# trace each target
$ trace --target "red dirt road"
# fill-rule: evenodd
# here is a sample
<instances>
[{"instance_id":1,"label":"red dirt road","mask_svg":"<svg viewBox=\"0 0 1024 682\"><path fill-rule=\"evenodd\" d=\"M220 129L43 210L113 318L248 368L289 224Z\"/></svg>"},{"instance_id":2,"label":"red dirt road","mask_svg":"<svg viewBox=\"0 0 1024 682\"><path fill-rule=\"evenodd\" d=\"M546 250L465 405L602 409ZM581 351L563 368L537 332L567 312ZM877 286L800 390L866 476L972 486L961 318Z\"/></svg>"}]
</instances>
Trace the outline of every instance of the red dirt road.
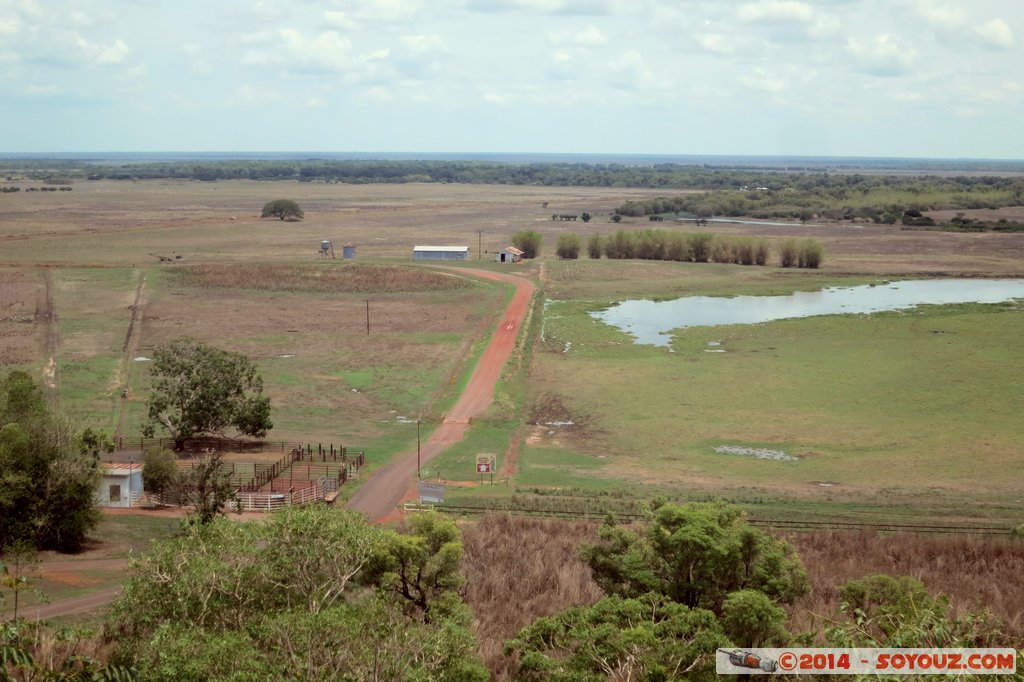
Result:
<instances>
[{"instance_id":1,"label":"red dirt road","mask_svg":"<svg viewBox=\"0 0 1024 682\"><path fill-rule=\"evenodd\" d=\"M519 332L528 312L535 286L524 278L512 275L472 269L466 270L460 268L459 272L483 278L511 283L515 286L515 293L478 365L471 376L464 391L452 409L446 414L443 422L421 446L421 465L463 439L471 417L481 414L491 405L495 387L504 366L514 349ZM362 512L373 522L383 519L400 504L414 481L417 463L415 450L392 463L379 469L361 486L347 504L350 509Z\"/></svg>"}]
</instances>

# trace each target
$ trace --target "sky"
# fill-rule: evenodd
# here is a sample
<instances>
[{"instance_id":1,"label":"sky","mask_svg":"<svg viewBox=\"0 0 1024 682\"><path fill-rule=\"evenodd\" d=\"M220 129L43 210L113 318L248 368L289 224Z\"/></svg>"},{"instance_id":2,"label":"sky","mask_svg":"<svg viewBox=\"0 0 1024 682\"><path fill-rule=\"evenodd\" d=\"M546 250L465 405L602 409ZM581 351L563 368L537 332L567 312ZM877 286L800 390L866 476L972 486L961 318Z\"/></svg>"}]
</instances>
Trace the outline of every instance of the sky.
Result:
<instances>
[{"instance_id":1,"label":"sky","mask_svg":"<svg viewBox=\"0 0 1024 682\"><path fill-rule=\"evenodd\" d=\"M0 152L204 151L445 152L798 155L1024 159L1024 2L1018 0L339 0L0 0Z\"/></svg>"}]
</instances>

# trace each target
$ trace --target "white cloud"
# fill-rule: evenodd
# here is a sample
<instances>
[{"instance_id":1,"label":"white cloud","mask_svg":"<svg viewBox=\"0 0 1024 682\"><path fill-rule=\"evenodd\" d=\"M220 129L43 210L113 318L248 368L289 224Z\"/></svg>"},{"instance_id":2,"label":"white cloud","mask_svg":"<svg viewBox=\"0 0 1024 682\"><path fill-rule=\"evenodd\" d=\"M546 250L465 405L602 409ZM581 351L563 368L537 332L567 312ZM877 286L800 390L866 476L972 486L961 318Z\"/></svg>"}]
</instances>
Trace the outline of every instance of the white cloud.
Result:
<instances>
[{"instance_id":1,"label":"white cloud","mask_svg":"<svg viewBox=\"0 0 1024 682\"><path fill-rule=\"evenodd\" d=\"M422 3L418 0L373 0L367 2L355 13L359 19L369 22L400 23L408 22L419 10Z\"/></svg>"},{"instance_id":2,"label":"white cloud","mask_svg":"<svg viewBox=\"0 0 1024 682\"><path fill-rule=\"evenodd\" d=\"M966 17L960 8L953 6L940 5L928 0L917 0L914 5L915 12L928 24L936 28L947 30L958 28L966 23Z\"/></svg>"},{"instance_id":3,"label":"white cloud","mask_svg":"<svg viewBox=\"0 0 1024 682\"><path fill-rule=\"evenodd\" d=\"M57 86L52 84L43 86L32 84L25 88L25 93L31 96L47 96L55 94L58 92Z\"/></svg>"},{"instance_id":4,"label":"white cloud","mask_svg":"<svg viewBox=\"0 0 1024 682\"><path fill-rule=\"evenodd\" d=\"M737 11L737 16L741 21L750 22L773 21L794 21L808 24L814 20L815 12L811 6L805 3L794 0L761 0L760 2L744 4Z\"/></svg>"},{"instance_id":5,"label":"white cloud","mask_svg":"<svg viewBox=\"0 0 1024 682\"><path fill-rule=\"evenodd\" d=\"M352 19L347 12L343 11L328 10L323 11L323 18L325 23L329 26L345 30L352 31L361 30L361 25Z\"/></svg>"},{"instance_id":6,"label":"white cloud","mask_svg":"<svg viewBox=\"0 0 1024 682\"><path fill-rule=\"evenodd\" d=\"M80 36L75 36L75 43L78 53L83 59L96 65L107 66L121 64L132 52L131 48L120 39L109 45L99 45L91 42Z\"/></svg>"},{"instance_id":7,"label":"white cloud","mask_svg":"<svg viewBox=\"0 0 1024 682\"><path fill-rule=\"evenodd\" d=\"M581 31L573 33L569 32L553 33L548 35L549 44L563 46L594 47L603 46L609 44L609 38L598 28L592 25Z\"/></svg>"},{"instance_id":8,"label":"white cloud","mask_svg":"<svg viewBox=\"0 0 1024 682\"><path fill-rule=\"evenodd\" d=\"M435 50L443 51L445 49L443 41L436 35L408 35L401 38L401 43L411 52L420 54Z\"/></svg>"},{"instance_id":9,"label":"white cloud","mask_svg":"<svg viewBox=\"0 0 1024 682\"><path fill-rule=\"evenodd\" d=\"M0 35L16 35L21 31L22 27L21 22L16 18L7 18L0 21Z\"/></svg>"},{"instance_id":10,"label":"white cloud","mask_svg":"<svg viewBox=\"0 0 1024 682\"><path fill-rule=\"evenodd\" d=\"M500 106L507 106L513 103L514 99L512 95L506 93L488 92L483 95L484 102Z\"/></svg>"},{"instance_id":11,"label":"white cloud","mask_svg":"<svg viewBox=\"0 0 1024 682\"><path fill-rule=\"evenodd\" d=\"M466 7L471 10L483 12L510 12L525 11L548 14L575 15L603 15L609 13L610 9L607 0L466 0Z\"/></svg>"},{"instance_id":12,"label":"white cloud","mask_svg":"<svg viewBox=\"0 0 1024 682\"><path fill-rule=\"evenodd\" d=\"M1000 48L1012 48L1015 44L1015 37L1012 29L1006 22L999 18L996 18L980 26L974 27L974 31L978 35L989 45Z\"/></svg>"},{"instance_id":13,"label":"white cloud","mask_svg":"<svg viewBox=\"0 0 1024 682\"><path fill-rule=\"evenodd\" d=\"M306 106L309 108L321 108L326 107L327 103L326 99L322 97L318 96L314 96L307 99Z\"/></svg>"},{"instance_id":14,"label":"white cloud","mask_svg":"<svg viewBox=\"0 0 1024 682\"><path fill-rule=\"evenodd\" d=\"M739 79L741 83L749 88L765 92L778 93L785 91L789 89L789 82L784 78L771 74L763 68L757 67L747 74L741 75Z\"/></svg>"},{"instance_id":15,"label":"white cloud","mask_svg":"<svg viewBox=\"0 0 1024 682\"><path fill-rule=\"evenodd\" d=\"M735 47L731 39L722 34L713 33L715 34L706 34L697 36L698 43L706 50L719 54L730 54L735 51Z\"/></svg>"},{"instance_id":16,"label":"white cloud","mask_svg":"<svg viewBox=\"0 0 1024 682\"><path fill-rule=\"evenodd\" d=\"M324 32L313 38L308 38L301 32L295 29L282 29L279 33L282 42L290 58L290 63L334 70L344 70L352 66L354 59L352 41L333 30Z\"/></svg>"},{"instance_id":17,"label":"white cloud","mask_svg":"<svg viewBox=\"0 0 1024 682\"><path fill-rule=\"evenodd\" d=\"M856 59L864 72L878 76L895 76L904 74L909 70L916 58L916 50L908 45L903 44L895 37L891 35L878 35L873 40L863 41L852 38L847 41L847 49Z\"/></svg>"}]
</instances>

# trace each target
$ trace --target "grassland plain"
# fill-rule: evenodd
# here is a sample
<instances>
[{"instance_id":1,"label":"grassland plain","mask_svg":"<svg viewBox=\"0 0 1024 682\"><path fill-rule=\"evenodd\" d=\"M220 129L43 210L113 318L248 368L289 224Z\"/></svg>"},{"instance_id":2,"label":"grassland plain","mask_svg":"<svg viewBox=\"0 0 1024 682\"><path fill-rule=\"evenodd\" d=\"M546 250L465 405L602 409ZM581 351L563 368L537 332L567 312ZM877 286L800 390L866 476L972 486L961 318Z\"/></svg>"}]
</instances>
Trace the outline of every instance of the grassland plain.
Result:
<instances>
[{"instance_id":1,"label":"grassland plain","mask_svg":"<svg viewBox=\"0 0 1024 682\"><path fill-rule=\"evenodd\" d=\"M702 229L712 233L816 237L826 248L825 268L814 273L720 265L543 259L517 272L540 277L554 303L546 308L532 366L506 379L491 413L472 428L467 442L435 463L459 471L479 451L491 451L517 436L522 443L516 483L543 491L569 487L602 494L725 493L787 513L826 502L837 511L868 504L897 513L909 504L925 515L962 505L965 489L981 504L962 513L1008 516L1014 473L980 484L1014 454L1011 409L1020 405L1018 362L1008 355L1021 314L1009 308L960 308L883 316L875 320L823 318L704 332L692 330L675 335L675 353L633 346L625 336L588 318L586 311L622 298L698 294L777 293L915 274L1022 275L1024 236L906 232L894 227L844 224L796 226L714 224ZM138 355L184 332L256 356L276 406L274 438L340 440L393 453L415 444L415 419L424 409L432 419L454 395L502 294L478 284L467 290L375 293L333 292L308 284L324 266L315 252L321 238L356 242L360 261L389 265L404 261L417 243L462 243L489 253L507 244L512 234L525 226L543 233L547 254L560 233L601 234L650 226L643 217L612 224L608 214L625 201L665 194L656 190L455 185L336 185L288 182L76 181L73 192L4 194L0 232L0 265L4 278L3 306L36 310L49 266L58 310L58 366L65 408L100 426L113 423L132 294L140 276L147 281ZM42 367L46 360L44 322L0 322L4 367ZM807 453L799 463L762 462L708 452L712 446L737 442ZM242 272L225 266L306 267L299 288L258 281L213 281ZM133 365L124 433L136 434L144 416L145 362ZM302 223L257 219L262 203L277 197L294 198L307 213ZM564 399L565 414L536 420L531 406L551 395ZM551 221L551 214L593 213L591 223ZM182 277L182 265L213 266L199 279ZM703 354L707 340L722 340L724 354ZM365 299L371 298L372 336L365 338ZM952 333L932 334L923 328L948 322ZM544 424L564 417L577 423L568 427Z\"/></svg>"},{"instance_id":2,"label":"grassland plain","mask_svg":"<svg viewBox=\"0 0 1024 682\"><path fill-rule=\"evenodd\" d=\"M523 449L523 472L550 466L552 446L593 460L570 467L572 486L600 493L611 479L643 484L651 493L719 494L776 509L791 501L813 506L824 503L843 515L864 512L927 517L1018 519L1023 479L1021 456L1024 371L1017 340L1024 331L1024 306L1020 302L994 305L925 306L914 310L863 316L826 316L753 325L676 329L670 349L634 344L626 334L592 319L587 312L645 290L649 298L701 294L779 293L837 283L862 283L864 275L837 279L826 272L795 275L774 270L722 266L589 262L548 265L549 294L566 296L566 301L549 303L531 382L532 396L557 394L577 427L535 429L534 448ZM721 445L780 450L800 458L795 463L714 452ZM561 486L568 472L555 468L549 474L519 479L522 485ZM713 341L722 353L705 353Z\"/></svg>"}]
</instances>

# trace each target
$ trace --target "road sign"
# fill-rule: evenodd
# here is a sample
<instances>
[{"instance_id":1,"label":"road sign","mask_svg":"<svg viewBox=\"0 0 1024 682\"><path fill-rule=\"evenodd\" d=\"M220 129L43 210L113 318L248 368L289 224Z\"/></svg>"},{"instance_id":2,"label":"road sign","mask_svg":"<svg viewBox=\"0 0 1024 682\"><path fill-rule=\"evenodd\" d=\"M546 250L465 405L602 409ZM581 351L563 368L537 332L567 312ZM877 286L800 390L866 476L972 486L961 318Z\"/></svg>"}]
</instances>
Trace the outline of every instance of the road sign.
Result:
<instances>
[{"instance_id":1,"label":"road sign","mask_svg":"<svg viewBox=\"0 0 1024 682\"><path fill-rule=\"evenodd\" d=\"M491 474L496 473L496 456L492 453L481 453L476 455L476 472L479 474Z\"/></svg>"},{"instance_id":2,"label":"road sign","mask_svg":"<svg viewBox=\"0 0 1024 682\"><path fill-rule=\"evenodd\" d=\"M419 498L421 503L427 503L442 504L444 501L445 485L425 483L418 483Z\"/></svg>"}]
</instances>

